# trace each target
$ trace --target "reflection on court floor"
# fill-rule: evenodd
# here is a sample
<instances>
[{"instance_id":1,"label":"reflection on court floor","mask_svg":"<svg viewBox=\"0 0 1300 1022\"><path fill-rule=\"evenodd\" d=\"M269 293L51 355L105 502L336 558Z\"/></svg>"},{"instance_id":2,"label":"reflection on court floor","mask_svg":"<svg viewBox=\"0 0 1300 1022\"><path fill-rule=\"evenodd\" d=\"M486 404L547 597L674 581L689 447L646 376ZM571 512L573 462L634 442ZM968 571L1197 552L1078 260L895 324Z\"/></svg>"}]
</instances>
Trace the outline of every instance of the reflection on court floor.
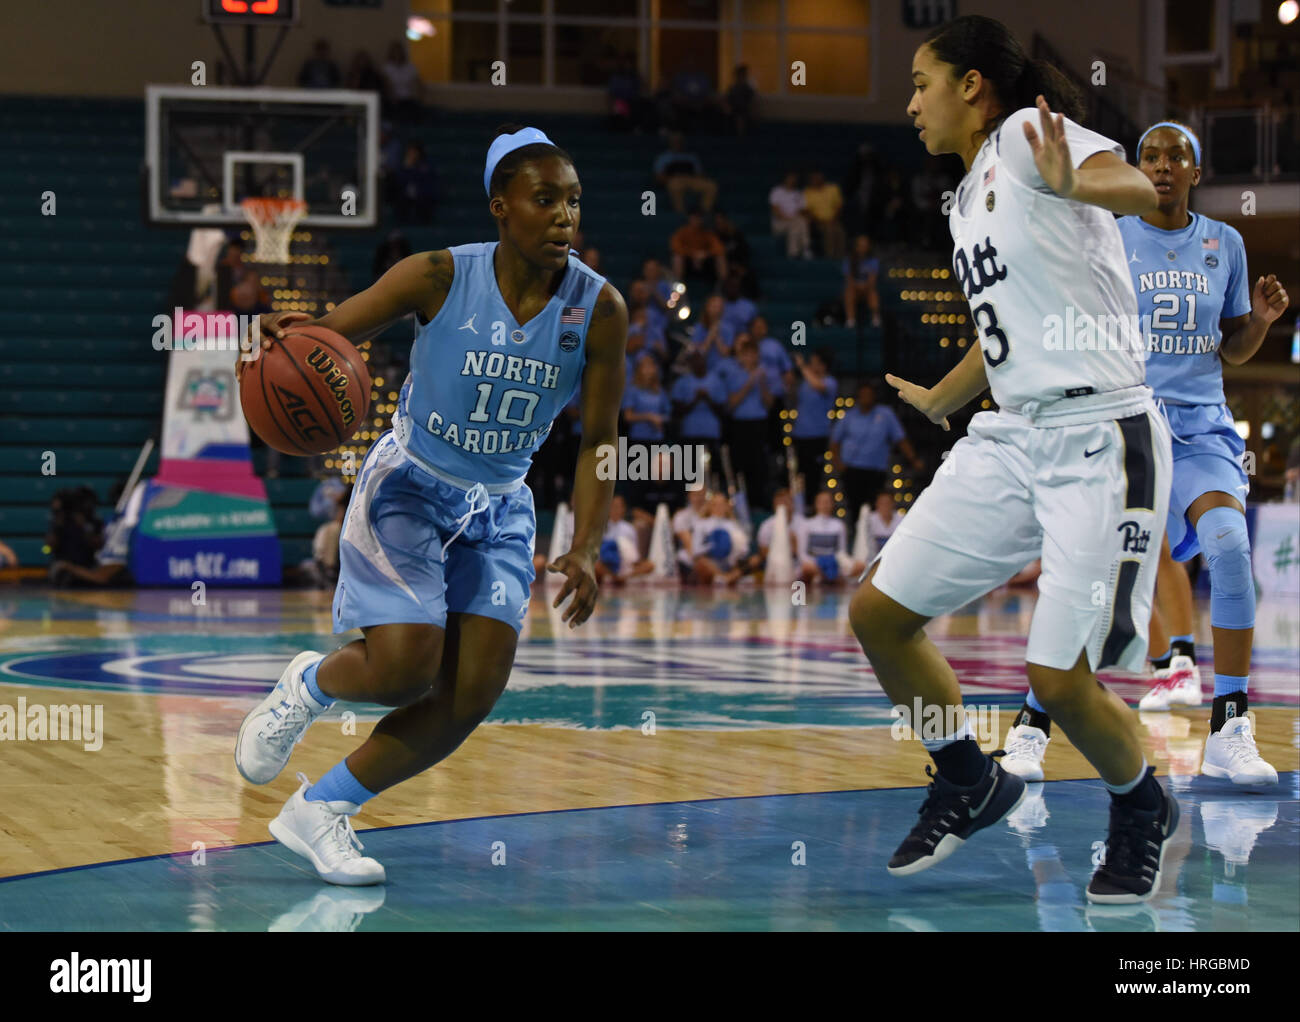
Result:
<instances>
[{"instance_id":1,"label":"reflection on court floor","mask_svg":"<svg viewBox=\"0 0 1300 1022\"><path fill-rule=\"evenodd\" d=\"M238 778L230 754L238 721L296 651L332 648L328 594L277 592L211 595L205 607L169 592L59 593L23 590L0 596L0 707L78 705L102 709L101 747L52 736L0 743L0 929L165 929L692 928L1162 930L1295 929L1300 925L1297 790L1300 755L1300 609L1262 604L1250 697L1262 751L1283 775L1273 789L1244 789L1197 775L1208 709L1141 715L1148 756L1183 803L1184 821L1170 852L1160 896L1140 909L1099 911L1082 901L1097 842L1104 838L1107 799L1094 774L1063 736L1053 736L1047 777L1015 815L933 870L903 881L887 876L882 865L913 821L927 760L918 743L894 739L890 708L846 626L848 592L815 593L800 607L782 590L645 590L605 594L595 619L575 632L563 628L538 590L510 685L488 722L449 761L367 804L356 823L367 851L387 864L389 885L372 891L330 888L267 836L265 826L294 788L298 769L315 777L359 742L382 712L378 707L338 706L312 730L279 780L257 789ZM961 677L968 703L988 715L991 747L997 747L1025 690L1022 656L1034 596L1003 592L933 624L931 632ZM1105 679L1130 702L1147 690L1144 678L1116 674Z\"/></svg>"}]
</instances>

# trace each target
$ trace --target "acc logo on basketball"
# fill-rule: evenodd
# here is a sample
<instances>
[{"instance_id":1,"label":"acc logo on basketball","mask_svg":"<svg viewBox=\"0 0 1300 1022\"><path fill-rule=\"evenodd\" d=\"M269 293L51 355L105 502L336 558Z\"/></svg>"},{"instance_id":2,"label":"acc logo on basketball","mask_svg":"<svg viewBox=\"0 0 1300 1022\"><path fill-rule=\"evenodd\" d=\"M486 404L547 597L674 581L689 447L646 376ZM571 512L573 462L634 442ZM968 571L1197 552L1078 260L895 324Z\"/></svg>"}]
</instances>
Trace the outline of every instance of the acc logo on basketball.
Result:
<instances>
[{"instance_id":1,"label":"acc logo on basketball","mask_svg":"<svg viewBox=\"0 0 1300 1022\"><path fill-rule=\"evenodd\" d=\"M573 331L565 331L561 336L559 340L559 346L561 350L567 353L571 353L579 347L580 341L578 334Z\"/></svg>"}]
</instances>

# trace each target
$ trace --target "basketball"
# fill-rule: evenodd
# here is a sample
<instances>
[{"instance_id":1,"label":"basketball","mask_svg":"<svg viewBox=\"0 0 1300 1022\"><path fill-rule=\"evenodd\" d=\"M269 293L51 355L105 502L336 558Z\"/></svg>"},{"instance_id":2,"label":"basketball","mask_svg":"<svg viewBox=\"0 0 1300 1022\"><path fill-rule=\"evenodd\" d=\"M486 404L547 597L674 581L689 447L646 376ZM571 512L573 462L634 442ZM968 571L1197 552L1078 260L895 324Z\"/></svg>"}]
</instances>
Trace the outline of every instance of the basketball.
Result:
<instances>
[{"instance_id":1,"label":"basketball","mask_svg":"<svg viewBox=\"0 0 1300 1022\"><path fill-rule=\"evenodd\" d=\"M294 326L243 371L240 393L242 409L251 428L271 447L285 454L304 456L331 452L351 438L365 420L369 407L371 380L365 364L356 348L340 334L318 325Z\"/></svg>"}]
</instances>

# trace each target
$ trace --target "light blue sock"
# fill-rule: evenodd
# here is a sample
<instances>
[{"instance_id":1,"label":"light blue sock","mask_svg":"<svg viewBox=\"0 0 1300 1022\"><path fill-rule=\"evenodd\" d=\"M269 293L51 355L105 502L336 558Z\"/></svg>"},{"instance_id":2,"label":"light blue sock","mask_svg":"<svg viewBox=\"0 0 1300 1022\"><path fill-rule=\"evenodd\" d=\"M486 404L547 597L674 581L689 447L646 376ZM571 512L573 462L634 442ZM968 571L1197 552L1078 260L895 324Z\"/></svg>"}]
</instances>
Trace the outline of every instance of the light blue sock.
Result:
<instances>
[{"instance_id":1,"label":"light blue sock","mask_svg":"<svg viewBox=\"0 0 1300 1022\"><path fill-rule=\"evenodd\" d=\"M309 786L303 797L308 801L344 801L361 805L376 795L360 784L348 768L344 759L334 765L316 784Z\"/></svg>"},{"instance_id":2,"label":"light blue sock","mask_svg":"<svg viewBox=\"0 0 1300 1022\"><path fill-rule=\"evenodd\" d=\"M1229 695L1236 692L1246 692L1248 685L1248 676L1232 676L1215 672L1214 676L1215 686L1214 697Z\"/></svg>"},{"instance_id":3,"label":"light blue sock","mask_svg":"<svg viewBox=\"0 0 1300 1022\"><path fill-rule=\"evenodd\" d=\"M303 671L302 678L308 693L314 701L321 705L328 707L336 700L326 694L318 687L316 679L317 671L323 659L312 664Z\"/></svg>"},{"instance_id":4,"label":"light blue sock","mask_svg":"<svg viewBox=\"0 0 1300 1022\"><path fill-rule=\"evenodd\" d=\"M1045 709L1037 699L1031 688L1026 697L1025 703L1036 712L1041 713L1046 713Z\"/></svg>"},{"instance_id":5,"label":"light blue sock","mask_svg":"<svg viewBox=\"0 0 1300 1022\"><path fill-rule=\"evenodd\" d=\"M1171 647L1173 642L1184 642L1194 644L1194 636L1190 634L1185 635L1176 635L1170 637Z\"/></svg>"}]
</instances>

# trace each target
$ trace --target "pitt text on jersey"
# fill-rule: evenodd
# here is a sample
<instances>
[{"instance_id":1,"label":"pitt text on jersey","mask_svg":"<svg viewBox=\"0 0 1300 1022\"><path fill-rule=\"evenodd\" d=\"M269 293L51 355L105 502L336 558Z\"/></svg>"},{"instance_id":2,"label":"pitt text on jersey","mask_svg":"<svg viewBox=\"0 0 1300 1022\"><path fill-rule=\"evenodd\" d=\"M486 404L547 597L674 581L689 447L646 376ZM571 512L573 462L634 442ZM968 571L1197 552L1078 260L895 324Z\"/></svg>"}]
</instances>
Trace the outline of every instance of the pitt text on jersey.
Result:
<instances>
[{"instance_id":1,"label":"pitt text on jersey","mask_svg":"<svg viewBox=\"0 0 1300 1022\"><path fill-rule=\"evenodd\" d=\"M470 453L489 455L531 449L550 432L551 422L539 429L498 429L446 423L436 410L429 414L427 428L430 433ZM495 379L553 390L558 387L561 367L536 358L470 349L466 351L460 376L482 379ZM533 391L512 388L502 391L495 418L506 426L527 427L532 423L533 412L541 397ZM494 383L477 383L478 398L475 409L468 414L471 423L486 423L490 421L489 406L492 400Z\"/></svg>"}]
</instances>

